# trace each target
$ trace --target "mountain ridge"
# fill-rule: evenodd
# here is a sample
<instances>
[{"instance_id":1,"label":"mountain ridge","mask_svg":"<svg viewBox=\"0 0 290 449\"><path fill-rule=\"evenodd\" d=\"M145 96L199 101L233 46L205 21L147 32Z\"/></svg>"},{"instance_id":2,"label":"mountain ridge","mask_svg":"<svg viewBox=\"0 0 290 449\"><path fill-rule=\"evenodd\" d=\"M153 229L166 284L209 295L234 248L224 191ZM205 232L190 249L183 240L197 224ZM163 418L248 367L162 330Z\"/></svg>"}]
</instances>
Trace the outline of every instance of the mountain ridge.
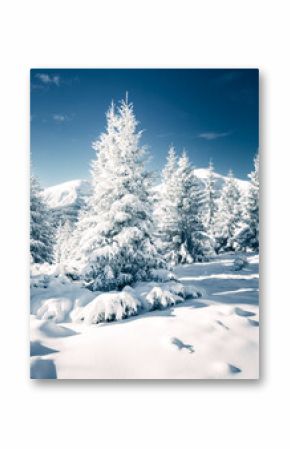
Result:
<instances>
[{"instance_id":1,"label":"mountain ridge","mask_svg":"<svg viewBox=\"0 0 290 449\"><path fill-rule=\"evenodd\" d=\"M83 179L74 179L76 180L67 181L47 188L43 190L42 195L47 204L54 212L56 221L63 221L67 219L73 222L76 221L79 211L85 204L90 192L91 184L89 180ZM214 176L216 190L220 191L228 177L215 172L213 172L213 178ZM207 168L200 168L194 170L196 176L203 182L205 181L208 175L209 171ZM246 194L248 190L250 183L249 181L235 178L242 194ZM158 184L153 187L153 190L156 194L160 189L160 184Z\"/></svg>"}]
</instances>

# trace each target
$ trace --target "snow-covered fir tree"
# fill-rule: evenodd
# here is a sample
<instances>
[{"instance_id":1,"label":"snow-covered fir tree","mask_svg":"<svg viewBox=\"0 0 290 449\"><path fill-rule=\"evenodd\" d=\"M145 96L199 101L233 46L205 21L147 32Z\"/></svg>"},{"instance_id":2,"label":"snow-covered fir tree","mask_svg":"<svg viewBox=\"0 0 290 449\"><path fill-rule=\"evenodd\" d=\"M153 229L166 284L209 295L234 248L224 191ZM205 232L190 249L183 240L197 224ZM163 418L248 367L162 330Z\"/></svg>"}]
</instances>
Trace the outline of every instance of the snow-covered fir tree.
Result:
<instances>
[{"instance_id":1,"label":"snow-covered fir tree","mask_svg":"<svg viewBox=\"0 0 290 449\"><path fill-rule=\"evenodd\" d=\"M211 252L209 239L206 233L202 220L202 210L205 206L205 192L202 184L194 174L194 171L185 152L182 155L177 162L174 150L171 148L167 159L167 163L162 173L162 184L160 192L160 203L156 206L160 208L157 216L158 224L159 248L169 264L188 263L204 259Z\"/></svg>"},{"instance_id":2,"label":"snow-covered fir tree","mask_svg":"<svg viewBox=\"0 0 290 449\"><path fill-rule=\"evenodd\" d=\"M51 221L50 211L41 196L41 187L36 177L31 176L30 183L30 250L31 258L34 263L53 263L54 230Z\"/></svg>"},{"instance_id":3,"label":"snow-covered fir tree","mask_svg":"<svg viewBox=\"0 0 290 449\"><path fill-rule=\"evenodd\" d=\"M238 234L237 237L237 241L241 249L250 249L255 251L259 250L259 153L254 160L254 170L249 174L250 182L250 187L245 202L244 226Z\"/></svg>"},{"instance_id":4,"label":"snow-covered fir tree","mask_svg":"<svg viewBox=\"0 0 290 449\"><path fill-rule=\"evenodd\" d=\"M212 244L214 247L214 242L215 224L217 219L218 205L217 201L218 197L218 194L215 188L214 167L212 161L210 160L208 171L208 175L205 181L205 198L206 204L204 210L204 222L207 232L207 233L212 240Z\"/></svg>"},{"instance_id":5,"label":"snow-covered fir tree","mask_svg":"<svg viewBox=\"0 0 290 449\"><path fill-rule=\"evenodd\" d=\"M96 159L92 162L91 171L93 188L87 210L82 213L74 235L74 270L77 275L84 279L87 287L93 290L109 290L118 289L135 281L151 279L151 270L163 264L158 256L153 240L152 217L152 209L149 194L151 183L150 175L144 168L145 147L139 145L142 132L137 130L137 123L133 110L133 106L126 100L116 109L113 104L107 114L107 129L93 145L96 152Z\"/></svg>"},{"instance_id":6,"label":"snow-covered fir tree","mask_svg":"<svg viewBox=\"0 0 290 449\"><path fill-rule=\"evenodd\" d=\"M169 149L166 164L161 174L161 182L160 189L158 193L154 211L154 217L156 233L156 242L158 250L164 257L166 261L171 263L175 261L175 258L177 264L177 254L178 246L174 240L178 230L176 207L176 188L177 184L176 175L177 165L178 159L173 145L171 145Z\"/></svg>"},{"instance_id":7,"label":"snow-covered fir tree","mask_svg":"<svg viewBox=\"0 0 290 449\"><path fill-rule=\"evenodd\" d=\"M63 223L60 221L56 230L55 234L54 257L54 262L59 264L63 264L67 261L70 256L71 250L71 239L73 228L72 224L67 220Z\"/></svg>"},{"instance_id":8,"label":"snow-covered fir tree","mask_svg":"<svg viewBox=\"0 0 290 449\"><path fill-rule=\"evenodd\" d=\"M215 233L216 249L218 252L223 250L226 251L234 250L237 248L235 237L240 228L242 219L241 196L240 190L231 170L230 170L224 186L221 193L215 226Z\"/></svg>"}]
</instances>

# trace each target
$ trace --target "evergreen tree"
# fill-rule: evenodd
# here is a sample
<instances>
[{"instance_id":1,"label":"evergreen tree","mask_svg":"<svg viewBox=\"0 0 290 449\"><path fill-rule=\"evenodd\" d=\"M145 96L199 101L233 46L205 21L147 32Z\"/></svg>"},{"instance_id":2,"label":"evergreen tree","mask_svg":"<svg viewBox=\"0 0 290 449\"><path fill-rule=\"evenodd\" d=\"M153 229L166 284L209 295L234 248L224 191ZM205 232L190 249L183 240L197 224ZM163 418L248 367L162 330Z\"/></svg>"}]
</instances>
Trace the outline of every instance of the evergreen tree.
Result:
<instances>
[{"instance_id":1,"label":"evergreen tree","mask_svg":"<svg viewBox=\"0 0 290 449\"><path fill-rule=\"evenodd\" d=\"M54 257L54 261L57 263L63 264L67 261L70 256L70 247L72 232L73 229L71 223L67 220L63 223L60 221L55 233Z\"/></svg>"},{"instance_id":2,"label":"evergreen tree","mask_svg":"<svg viewBox=\"0 0 290 449\"><path fill-rule=\"evenodd\" d=\"M158 256L153 242L152 229L152 209L149 197L149 193L151 181L149 174L144 168L145 147L140 146L141 131L137 131L137 122L135 118L132 105L127 100L121 102L120 107L116 110L113 103L107 114L107 129L93 145L96 152L96 158L92 163L91 171L93 191L88 204L88 209L81 214L79 223L74 234L74 240L76 244L74 250L76 272L84 279L89 289L96 290L110 290L122 287L135 281L150 279L152 269L162 263Z\"/></svg>"},{"instance_id":3,"label":"evergreen tree","mask_svg":"<svg viewBox=\"0 0 290 449\"><path fill-rule=\"evenodd\" d=\"M168 156L167 163L162 174L162 181L160 203L160 211L158 215L158 231L161 243L159 247L165 258L170 264L185 263L190 263L194 261L201 260L209 254L210 250L209 240L202 222L202 210L205 206L205 193L202 184L195 176L195 175L185 151L177 162L174 151L171 149Z\"/></svg>"},{"instance_id":4,"label":"evergreen tree","mask_svg":"<svg viewBox=\"0 0 290 449\"><path fill-rule=\"evenodd\" d=\"M208 175L205 181L205 197L206 203L204 220L206 229L209 236L212 240L212 244L214 247L214 235L215 225L217 218L218 206L217 202L218 196L215 186L214 171L214 167L212 161L210 160L208 171Z\"/></svg>"},{"instance_id":5,"label":"evergreen tree","mask_svg":"<svg viewBox=\"0 0 290 449\"><path fill-rule=\"evenodd\" d=\"M38 180L33 176L31 176L30 185L30 250L32 261L35 263L42 263L46 262L51 263L53 262L53 256L54 234L50 218L50 212L41 196L41 189Z\"/></svg>"},{"instance_id":6,"label":"evergreen tree","mask_svg":"<svg viewBox=\"0 0 290 449\"><path fill-rule=\"evenodd\" d=\"M166 164L161 174L161 184L159 193L154 212L156 235L156 240L158 251L166 258L164 259L173 264L175 260L177 264L177 253L178 247L174 239L178 232L178 227L176 211L176 188L177 184L176 179L177 161L178 161L175 150L172 144L169 149Z\"/></svg>"},{"instance_id":7,"label":"evergreen tree","mask_svg":"<svg viewBox=\"0 0 290 449\"><path fill-rule=\"evenodd\" d=\"M240 227L242 218L241 199L240 190L231 170L230 169L227 179L223 188L221 194L215 227L215 237L218 252L222 250L227 251L236 249L236 243L235 236Z\"/></svg>"},{"instance_id":8,"label":"evergreen tree","mask_svg":"<svg viewBox=\"0 0 290 449\"><path fill-rule=\"evenodd\" d=\"M237 240L240 248L243 249L259 250L259 153L254 160L254 171L251 172L249 176L250 180L250 186L248 194L246 198L245 205L245 209L244 226L237 236Z\"/></svg>"}]
</instances>

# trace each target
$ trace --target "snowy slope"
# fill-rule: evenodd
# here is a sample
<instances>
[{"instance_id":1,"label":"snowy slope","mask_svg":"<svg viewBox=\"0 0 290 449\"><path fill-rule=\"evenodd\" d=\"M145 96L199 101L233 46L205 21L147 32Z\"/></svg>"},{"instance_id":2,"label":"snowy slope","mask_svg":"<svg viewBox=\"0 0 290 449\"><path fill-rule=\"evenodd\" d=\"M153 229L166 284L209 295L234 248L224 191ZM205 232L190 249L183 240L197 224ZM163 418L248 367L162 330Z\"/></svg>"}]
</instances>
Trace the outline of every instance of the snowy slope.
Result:
<instances>
[{"instance_id":1,"label":"snowy slope","mask_svg":"<svg viewBox=\"0 0 290 449\"><path fill-rule=\"evenodd\" d=\"M84 206L90 191L90 182L86 180L75 180L67 182L44 189L42 195L47 204L53 211L56 224L61 220L62 221L68 220L72 223L76 221L80 209Z\"/></svg>"},{"instance_id":2,"label":"snowy slope","mask_svg":"<svg viewBox=\"0 0 290 449\"><path fill-rule=\"evenodd\" d=\"M215 181L215 186L217 190L218 190L222 189L223 185L228 178L229 177L221 175L215 172L213 172L213 176ZM249 187L250 183L250 182L246 180L242 180L238 178L235 178L236 181L240 189L243 193L246 193ZM208 177L209 170L207 169L202 168L198 169L195 169L195 173L197 177L203 181Z\"/></svg>"},{"instance_id":3,"label":"snowy slope","mask_svg":"<svg viewBox=\"0 0 290 449\"><path fill-rule=\"evenodd\" d=\"M213 172L213 176L215 183L215 188L218 192L219 191L224 187L225 181L229 178L226 176L224 176L215 172ZM236 181L240 189L242 194L247 194L250 184L250 182L246 180L238 179L240 178L235 178ZM194 172L197 177L198 178L203 182L207 179L209 172L210 171L206 168L202 168L198 169L195 169ZM161 186L162 185L158 184L153 187L153 192L157 193L161 190Z\"/></svg>"},{"instance_id":4,"label":"snowy slope","mask_svg":"<svg viewBox=\"0 0 290 449\"><path fill-rule=\"evenodd\" d=\"M85 196L89 193L90 187L89 181L85 180L73 180L68 182L63 183L44 189L43 193L43 197L47 203L50 208L57 208L70 206L74 204L78 203L80 198Z\"/></svg>"},{"instance_id":5,"label":"snowy slope","mask_svg":"<svg viewBox=\"0 0 290 449\"><path fill-rule=\"evenodd\" d=\"M38 319L32 314L31 321L31 374L34 378L84 379L120 378L153 379L180 379L184 378L199 379L254 379L259 377L259 337L258 256L252 255L248 256L249 265L240 271L233 271L234 255L222 255L207 263L182 266L176 268L177 277L187 286L193 285L204 291L202 298L189 300L182 304L163 310L154 311L118 322L94 325L71 323L55 323Z\"/></svg>"},{"instance_id":6,"label":"snowy slope","mask_svg":"<svg viewBox=\"0 0 290 449\"><path fill-rule=\"evenodd\" d=\"M59 209L78 206L81 201L89 194L90 188L90 182L86 180L75 180L56 185L48 188L43 191L43 196L50 208L55 209ZM219 190L222 188L227 177L214 172L213 175L216 182L216 189ZM246 193L250 185L249 181L239 179L235 178L242 192ZM203 181L208 175L208 169L201 168L195 170L196 176ZM159 190L159 185L154 187L155 192Z\"/></svg>"}]
</instances>

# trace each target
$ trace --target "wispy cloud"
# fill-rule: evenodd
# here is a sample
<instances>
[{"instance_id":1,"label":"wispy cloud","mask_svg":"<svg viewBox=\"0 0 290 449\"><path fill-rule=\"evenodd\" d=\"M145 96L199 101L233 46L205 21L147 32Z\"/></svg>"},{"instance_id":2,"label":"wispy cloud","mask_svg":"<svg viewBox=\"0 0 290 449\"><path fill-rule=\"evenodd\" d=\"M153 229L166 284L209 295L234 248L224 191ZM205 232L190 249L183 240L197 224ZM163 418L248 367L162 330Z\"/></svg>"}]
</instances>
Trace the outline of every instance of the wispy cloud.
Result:
<instances>
[{"instance_id":1,"label":"wispy cloud","mask_svg":"<svg viewBox=\"0 0 290 449\"><path fill-rule=\"evenodd\" d=\"M59 86L60 84L60 76L56 75L50 75L46 73L37 73L35 76L35 78L39 79L44 85L53 85Z\"/></svg>"},{"instance_id":2,"label":"wispy cloud","mask_svg":"<svg viewBox=\"0 0 290 449\"><path fill-rule=\"evenodd\" d=\"M73 115L61 114L53 114L52 118L56 123L61 124L65 122L71 121L73 119Z\"/></svg>"},{"instance_id":3,"label":"wispy cloud","mask_svg":"<svg viewBox=\"0 0 290 449\"><path fill-rule=\"evenodd\" d=\"M232 133L229 131L227 132L206 132L198 134L198 137L202 139L209 140L214 140L225 137L229 136Z\"/></svg>"}]
</instances>

